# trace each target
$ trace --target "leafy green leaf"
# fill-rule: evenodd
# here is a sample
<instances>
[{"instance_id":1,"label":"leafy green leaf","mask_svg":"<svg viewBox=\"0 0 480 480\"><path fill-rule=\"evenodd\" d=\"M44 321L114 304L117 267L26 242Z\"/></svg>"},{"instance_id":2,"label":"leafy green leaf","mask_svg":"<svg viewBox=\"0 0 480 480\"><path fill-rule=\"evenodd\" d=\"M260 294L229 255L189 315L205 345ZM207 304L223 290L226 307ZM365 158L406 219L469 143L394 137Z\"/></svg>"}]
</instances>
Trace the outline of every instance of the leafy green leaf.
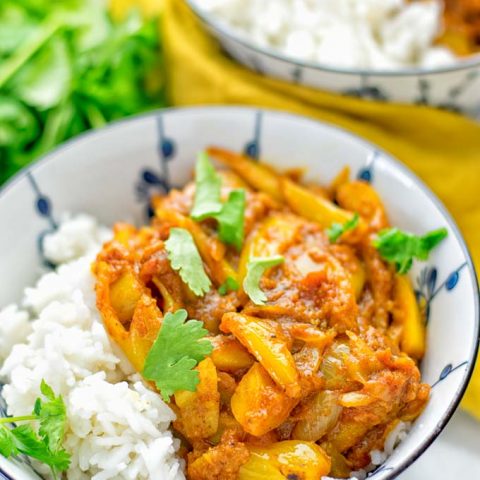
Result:
<instances>
[{"instance_id":1,"label":"leafy green leaf","mask_svg":"<svg viewBox=\"0 0 480 480\"><path fill-rule=\"evenodd\" d=\"M267 298L260 286L260 282L261 278L267 269L282 264L284 261L284 257L280 256L274 256L272 257L251 257L247 265L247 272L243 284L243 288L251 300L257 305L264 305L267 300Z\"/></svg>"},{"instance_id":2,"label":"leafy green leaf","mask_svg":"<svg viewBox=\"0 0 480 480\"><path fill-rule=\"evenodd\" d=\"M0 425L0 454L5 457L8 458L13 455L18 455L18 450L16 447L15 438L12 433L12 432L8 427L4 425Z\"/></svg>"},{"instance_id":3,"label":"leafy green leaf","mask_svg":"<svg viewBox=\"0 0 480 480\"><path fill-rule=\"evenodd\" d=\"M178 271L183 281L195 295L202 296L210 290L211 282L204 269L203 262L193 239L189 231L181 228L171 228L168 240L165 243L166 248L171 265L173 269Z\"/></svg>"},{"instance_id":4,"label":"leafy green leaf","mask_svg":"<svg viewBox=\"0 0 480 480\"><path fill-rule=\"evenodd\" d=\"M12 455L23 454L34 458L50 467L54 478L57 478L56 472L68 470L70 463L70 454L62 446L66 425L66 412L65 405L61 396L56 397L51 387L42 379L40 390L46 400L37 398L34 404L33 415L0 418L0 454L8 458ZM26 421L31 422L39 422L39 429L36 433L31 425L23 424L10 429L7 425Z\"/></svg>"},{"instance_id":5,"label":"leafy green leaf","mask_svg":"<svg viewBox=\"0 0 480 480\"><path fill-rule=\"evenodd\" d=\"M244 189L236 189L231 191L226 202L222 204L221 199L221 178L217 173L207 154L203 151L199 156L196 164L195 183L195 191L194 204L190 215L194 219L198 221L210 218L217 220L218 224L218 232L220 240L226 244L233 245L240 251L244 237L244 215L246 203L246 195Z\"/></svg>"},{"instance_id":6,"label":"leafy green leaf","mask_svg":"<svg viewBox=\"0 0 480 480\"><path fill-rule=\"evenodd\" d=\"M199 381L198 371L192 369L211 352L213 347L208 340L202 340L208 333L202 322L195 320L186 321L188 315L186 311L182 309L172 313L167 313L163 320L158 336L147 356L143 373L144 377L148 380L154 381L164 400L169 401L170 396L179 390L195 391Z\"/></svg>"},{"instance_id":7,"label":"leafy green leaf","mask_svg":"<svg viewBox=\"0 0 480 480\"><path fill-rule=\"evenodd\" d=\"M41 440L30 425L21 425L11 430L12 435L15 439L15 446L19 452L36 459L56 470L61 471L67 470L70 464L70 455L63 449L52 451L45 440Z\"/></svg>"},{"instance_id":8,"label":"leafy green leaf","mask_svg":"<svg viewBox=\"0 0 480 480\"><path fill-rule=\"evenodd\" d=\"M415 258L419 260L427 260L430 253L441 241L447 237L448 233L447 229L441 228L430 232L422 236L418 236L395 228L390 228L379 232L377 236L372 242L379 252L382 258L395 265L399 274L404 274L409 271Z\"/></svg>"},{"instance_id":9,"label":"leafy green leaf","mask_svg":"<svg viewBox=\"0 0 480 480\"><path fill-rule=\"evenodd\" d=\"M202 220L217 214L222 210L222 204L220 199L221 191L221 180L214 167L210 161L206 153L203 152L199 154L196 164L195 175L195 190L194 203L190 216L196 220Z\"/></svg>"},{"instance_id":10,"label":"leafy green leaf","mask_svg":"<svg viewBox=\"0 0 480 480\"><path fill-rule=\"evenodd\" d=\"M220 213L215 216L219 223L219 228L218 232L220 240L226 244L234 245L239 252L241 249L244 238L244 215L246 204L246 199L245 190L241 189L231 191L227 200L224 204L220 212Z\"/></svg>"},{"instance_id":11,"label":"leafy green leaf","mask_svg":"<svg viewBox=\"0 0 480 480\"><path fill-rule=\"evenodd\" d=\"M90 128L96 128L110 121L165 104L161 51L159 43L158 19L144 20L138 12L134 12L123 21L118 22L111 19L105 3L97 0L65 0L52 2L48 0L0 0L0 111L3 97L11 101L0 112L0 183L22 166L70 137Z\"/></svg>"},{"instance_id":12,"label":"leafy green leaf","mask_svg":"<svg viewBox=\"0 0 480 480\"><path fill-rule=\"evenodd\" d=\"M41 387L41 391L48 401L44 402L36 402L34 411L39 417L40 422L39 433L46 441L51 451L55 451L60 448L65 434L66 420L66 409L62 396L56 397L52 389L42 380Z\"/></svg>"},{"instance_id":13,"label":"leafy green leaf","mask_svg":"<svg viewBox=\"0 0 480 480\"><path fill-rule=\"evenodd\" d=\"M37 136L39 129L37 120L28 108L21 102L13 98L0 95L0 147L4 146L16 149L22 149L27 143L31 141Z\"/></svg>"},{"instance_id":14,"label":"leafy green leaf","mask_svg":"<svg viewBox=\"0 0 480 480\"><path fill-rule=\"evenodd\" d=\"M233 278L229 276L222 285L219 286L218 290L219 294L223 296L227 294L228 292L233 291L237 291L239 287L239 285L237 281Z\"/></svg>"},{"instance_id":15,"label":"leafy green leaf","mask_svg":"<svg viewBox=\"0 0 480 480\"><path fill-rule=\"evenodd\" d=\"M69 92L71 81L71 77L73 74L70 54L65 40L60 37L55 37L50 41L34 56L30 60L16 75L13 90L16 96L26 103L40 110L45 110L59 105Z\"/></svg>"},{"instance_id":16,"label":"leafy green leaf","mask_svg":"<svg viewBox=\"0 0 480 480\"><path fill-rule=\"evenodd\" d=\"M337 223L333 223L327 230L327 235L331 243L335 243L345 232L355 229L358 225L359 221L359 217L358 213L355 213L354 216L343 224Z\"/></svg>"}]
</instances>

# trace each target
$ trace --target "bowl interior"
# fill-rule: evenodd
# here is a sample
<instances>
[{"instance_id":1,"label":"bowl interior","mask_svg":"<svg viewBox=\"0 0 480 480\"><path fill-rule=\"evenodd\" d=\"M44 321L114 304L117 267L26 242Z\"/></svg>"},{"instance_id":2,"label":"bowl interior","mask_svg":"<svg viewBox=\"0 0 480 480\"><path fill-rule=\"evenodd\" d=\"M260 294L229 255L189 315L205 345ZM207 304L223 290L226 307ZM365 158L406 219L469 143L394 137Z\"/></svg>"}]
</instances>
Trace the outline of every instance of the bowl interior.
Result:
<instances>
[{"instance_id":1,"label":"bowl interior","mask_svg":"<svg viewBox=\"0 0 480 480\"><path fill-rule=\"evenodd\" d=\"M88 212L107 225L123 220L141 223L147 220L149 196L175 186L182 186L191 176L196 154L205 147L213 144L248 153L280 168L306 167L308 179L322 183L329 182L343 166L349 165L353 175L372 183L383 199L392 224L419 234L443 226L449 230L449 236L425 263L415 264L410 274L418 294L428 304L428 350L421 366L424 380L434 386L429 404L406 439L382 467L369 477L384 480L395 476L425 450L442 429L457 406L473 368L478 336L478 290L471 260L456 226L434 195L407 169L374 146L340 129L303 118L279 112L227 107L202 107L188 109L166 110L120 122L96 132L86 134L64 145L19 175L0 192L0 224L4 233L0 236L0 307L19 300L23 288L32 283L46 266L39 246L43 235L55 228L63 213ZM19 472L13 464L0 457L0 468L15 478L32 478L29 474Z\"/></svg>"}]
</instances>

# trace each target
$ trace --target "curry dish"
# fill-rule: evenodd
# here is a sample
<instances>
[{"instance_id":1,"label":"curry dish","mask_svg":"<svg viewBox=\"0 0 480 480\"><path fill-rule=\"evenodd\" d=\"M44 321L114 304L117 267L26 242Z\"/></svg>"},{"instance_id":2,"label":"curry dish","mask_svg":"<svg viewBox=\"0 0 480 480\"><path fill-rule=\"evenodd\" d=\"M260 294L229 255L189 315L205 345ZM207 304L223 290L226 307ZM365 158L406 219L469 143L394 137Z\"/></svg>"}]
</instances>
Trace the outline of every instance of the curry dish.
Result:
<instances>
[{"instance_id":1,"label":"curry dish","mask_svg":"<svg viewBox=\"0 0 480 480\"><path fill-rule=\"evenodd\" d=\"M444 32L440 38L439 42L451 48L457 55L464 56L479 52L480 50L480 0L444 0Z\"/></svg>"},{"instance_id":2,"label":"curry dish","mask_svg":"<svg viewBox=\"0 0 480 480\"><path fill-rule=\"evenodd\" d=\"M109 334L140 373L168 313L185 309L189 318L203 322L212 351L197 363L198 383L195 388L175 391L169 401L177 416L173 429L182 442L182 453L187 461L187 477L191 480L278 479L317 480L324 475L343 478L369 465L371 450L382 450L386 437L401 421L410 422L416 418L428 402L430 387L422 382L417 363L426 350L423 316L408 278L383 259L371 240L390 225L380 197L368 183L351 179L346 167L327 188L301 182L300 170L281 173L243 156L212 146L206 153L221 166L215 174L221 181L221 199L225 202L234 190L244 192L245 204L242 220L243 238L232 243L221 241L217 220L212 216L194 220L191 213L196 199L195 186L207 182L201 179L153 200L155 214L150 226L115 225L113 240L104 246L93 267L97 280L97 303ZM194 293L170 258L168 239L174 229L190 233L211 286L204 292ZM254 259L262 259L257 294L250 292L247 279ZM327 234L327 230L350 224L339 234Z\"/></svg>"}]
</instances>

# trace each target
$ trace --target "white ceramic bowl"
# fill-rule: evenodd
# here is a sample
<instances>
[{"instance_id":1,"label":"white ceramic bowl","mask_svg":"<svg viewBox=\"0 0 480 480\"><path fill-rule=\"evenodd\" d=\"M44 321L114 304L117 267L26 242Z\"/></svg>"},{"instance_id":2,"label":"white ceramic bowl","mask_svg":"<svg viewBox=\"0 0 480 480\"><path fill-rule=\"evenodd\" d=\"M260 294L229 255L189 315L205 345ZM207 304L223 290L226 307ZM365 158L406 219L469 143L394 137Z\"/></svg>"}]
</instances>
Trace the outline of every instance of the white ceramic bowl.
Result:
<instances>
[{"instance_id":1,"label":"white ceramic bowl","mask_svg":"<svg viewBox=\"0 0 480 480\"><path fill-rule=\"evenodd\" d=\"M0 284L0 307L17 300L25 286L33 283L44 265L40 246L42 235L55 228L62 212L88 212L110 226L114 221L135 219L139 223L147 220L149 194L174 186L180 186L190 179L196 154L208 145L215 144L263 158L280 169L307 166L309 179L324 182L331 180L343 165L349 165L354 175L372 183L383 199L392 223L419 234L444 225L450 234L426 263L415 264L410 274L420 295L425 298L429 306L428 349L421 366L424 380L433 386L431 399L410 433L393 454L370 478L384 480L393 478L410 464L433 442L457 407L470 377L476 356L479 327L478 287L472 262L456 225L439 201L426 186L400 163L373 145L345 131L301 117L279 112L231 107L200 107L196 108L166 110L122 121L95 132L85 134L67 143L19 174L0 193ZM0 477L22 480L34 478L27 466L0 458Z\"/></svg>"},{"instance_id":2,"label":"white ceramic bowl","mask_svg":"<svg viewBox=\"0 0 480 480\"><path fill-rule=\"evenodd\" d=\"M231 27L202 9L198 0L187 0L191 8L206 28L216 37L227 52L237 61L258 73L295 83L338 93L367 99L414 104L429 105L464 113L474 117L480 117L480 54L459 60L453 65L435 68L412 68L392 71L370 70L360 70L337 67L324 64L299 60L285 55L271 48L261 47L239 34Z\"/></svg>"}]
</instances>

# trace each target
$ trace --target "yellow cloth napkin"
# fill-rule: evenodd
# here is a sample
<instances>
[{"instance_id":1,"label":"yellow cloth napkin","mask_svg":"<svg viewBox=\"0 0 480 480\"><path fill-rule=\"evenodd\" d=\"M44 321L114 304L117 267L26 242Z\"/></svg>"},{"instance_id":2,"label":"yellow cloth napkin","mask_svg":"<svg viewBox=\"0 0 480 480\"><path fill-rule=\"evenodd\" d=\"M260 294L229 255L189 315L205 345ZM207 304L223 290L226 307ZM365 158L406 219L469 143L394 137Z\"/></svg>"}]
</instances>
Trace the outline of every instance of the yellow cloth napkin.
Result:
<instances>
[{"instance_id":1,"label":"yellow cloth napkin","mask_svg":"<svg viewBox=\"0 0 480 480\"><path fill-rule=\"evenodd\" d=\"M403 161L425 181L447 206L457 221L466 238L478 269L480 269L480 205L478 201L480 190L480 124L458 115L425 107L389 104L366 101L323 92L261 76L237 64L222 53L216 41L206 34L196 18L190 11L183 0L163 0L163 22L164 47L167 66L167 81L171 101L176 105L209 104L241 104L261 106L294 112L339 125L356 133L379 145ZM462 405L480 419L480 368L479 364ZM158 5L162 0L144 0ZM462 318L456 318L451 321L461 322ZM123 0L137 3L141 0Z\"/></svg>"}]
</instances>

